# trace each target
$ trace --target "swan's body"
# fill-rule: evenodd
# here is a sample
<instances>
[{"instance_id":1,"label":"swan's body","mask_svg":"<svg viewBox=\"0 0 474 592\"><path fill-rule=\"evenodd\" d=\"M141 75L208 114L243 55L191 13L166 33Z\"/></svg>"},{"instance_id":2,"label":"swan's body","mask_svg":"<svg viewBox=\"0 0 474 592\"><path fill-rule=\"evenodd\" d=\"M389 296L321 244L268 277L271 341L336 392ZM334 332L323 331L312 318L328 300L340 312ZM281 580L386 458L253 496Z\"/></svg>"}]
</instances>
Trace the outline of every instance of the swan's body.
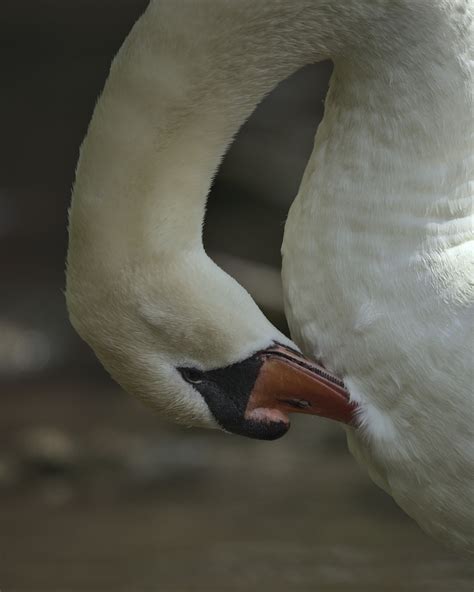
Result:
<instances>
[{"instance_id":1,"label":"swan's body","mask_svg":"<svg viewBox=\"0 0 474 592\"><path fill-rule=\"evenodd\" d=\"M301 65L331 56L336 64L324 118L298 194L288 217L283 248L283 274L288 318L294 340L311 358L319 358L344 380L358 409L359 428L348 428L350 449L371 475L425 530L459 548L474 549L472 394L472 202L472 4L462 0L299 1L191 1L153 2L135 27L116 60L81 152L72 210L67 294L73 322L120 383L183 422L216 427L216 410L196 387L185 383L175 369L189 367L207 371L239 363L276 342L291 345L260 313L246 292L210 261L202 249L201 228L207 192L220 158L238 127L266 92Z\"/></svg>"}]
</instances>

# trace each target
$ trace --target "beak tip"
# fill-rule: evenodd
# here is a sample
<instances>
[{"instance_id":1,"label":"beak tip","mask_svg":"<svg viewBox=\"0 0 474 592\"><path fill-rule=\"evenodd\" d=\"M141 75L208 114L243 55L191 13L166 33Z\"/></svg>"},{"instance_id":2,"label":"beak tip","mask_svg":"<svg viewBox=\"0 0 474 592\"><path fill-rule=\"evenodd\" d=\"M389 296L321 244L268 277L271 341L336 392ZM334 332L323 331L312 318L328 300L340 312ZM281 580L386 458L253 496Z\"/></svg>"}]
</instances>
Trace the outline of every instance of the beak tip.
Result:
<instances>
[{"instance_id":1,"label":"beak tip","mask_svg":"<svg viewBox=\"0 0 474 592\"><path fill-rule=\"evenodd\" d=\"M317 415L348 423L353 420L354 410L347 391L342 380L317 363L309 360L298 353L282 346L277 346L263 352L263 362L248 401L245 416L249 421L265 423L268 425L277 423L289 425L288 414L294 412Z\"/></svg>"}]
</instances>

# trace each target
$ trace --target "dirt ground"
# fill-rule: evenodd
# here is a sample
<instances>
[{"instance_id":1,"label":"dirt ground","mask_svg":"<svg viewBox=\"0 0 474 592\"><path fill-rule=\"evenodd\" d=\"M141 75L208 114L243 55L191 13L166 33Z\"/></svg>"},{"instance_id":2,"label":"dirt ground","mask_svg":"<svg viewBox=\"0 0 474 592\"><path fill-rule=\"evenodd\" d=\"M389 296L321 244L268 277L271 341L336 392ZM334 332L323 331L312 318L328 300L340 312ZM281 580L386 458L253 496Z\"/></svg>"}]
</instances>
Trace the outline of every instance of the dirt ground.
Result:
<instances>
[{"instance_id":1,"label":"dirt ground","mask_svg":"<svg viewBox=\"0 0 474 592\"><path fill-rule=\"evenodd\" d=\"M297 418L289 434L279 442L263 443L217 433L181 429L160 422L151 412L107 382L56 379L48 381L3 386L0 426L0 587L3 592L232 592L252 590L279 592L355 591L366 592L472 592L474 580L474 567L427 538L394 504L390 498L376 488L347 452L341 428L313 418Z\"/></svg>"}]
</instances>

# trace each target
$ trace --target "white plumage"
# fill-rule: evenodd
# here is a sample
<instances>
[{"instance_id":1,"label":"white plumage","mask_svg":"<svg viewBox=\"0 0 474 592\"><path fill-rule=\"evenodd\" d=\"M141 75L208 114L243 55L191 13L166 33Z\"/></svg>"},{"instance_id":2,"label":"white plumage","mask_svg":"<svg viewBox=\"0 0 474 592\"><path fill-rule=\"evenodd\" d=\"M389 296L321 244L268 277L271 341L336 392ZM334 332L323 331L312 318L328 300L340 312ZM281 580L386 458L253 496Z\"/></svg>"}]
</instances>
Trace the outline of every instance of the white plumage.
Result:
<instances>
[{"instance_id":1,"label":"white plumage","mask_svg":"<svg viewBox=\"0 0 474 592\"><path fill-rule=\"evenodd\" d=\"M359 408L360 428L348 428L349 448L374 479L429 533L461 549L474 549L473 472L474 459L472 373L473 232L472 203L473 120L472 67L474 9L470 0L403 0L191 1L153 1L135 26L115 60L82 148L71 209L67 295L72 321L114 377L126 388L182 422L216 427L217 422L201 395L175 371L184 365L209 370L238 362L276 342L291 345L262 315L247 293L208 258L202 247L201 230L207 194L214 173L232 137L261 98L281 80L306 63L332 57L335 68L315 146L285 228L283 274L287 314L294 340L310 358L318 358L343 379Z\"/></svg>"}]
</instances>

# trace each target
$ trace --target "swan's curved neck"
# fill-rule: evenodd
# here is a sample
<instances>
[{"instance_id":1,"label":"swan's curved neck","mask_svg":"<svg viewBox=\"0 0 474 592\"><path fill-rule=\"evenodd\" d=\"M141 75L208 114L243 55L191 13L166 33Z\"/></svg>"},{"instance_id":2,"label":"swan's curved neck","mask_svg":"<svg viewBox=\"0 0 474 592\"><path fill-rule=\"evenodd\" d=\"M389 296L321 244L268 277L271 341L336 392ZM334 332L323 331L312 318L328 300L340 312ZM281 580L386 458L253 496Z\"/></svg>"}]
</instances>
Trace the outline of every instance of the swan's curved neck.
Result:
<instances>
[{"instance_id":1,"label":"swan's curved neck","mask_svg":"<svg viewBox=\"0 0 474 592\"><path fill-rule=\"evenodd\" d=\"M455 77L463 67L456 55L459 48L441 45L439 7L418 18L431 19L429 35L423 37L408 2L403 9L386 6L342 1L336 11L319 1L218 3L210 1L174 3L165 0L151 3L143 17L138 21L112 66L110 76L98 104L80 155L71 214L71 251L78 242L89 266L97 251L110 269L113 262L202 248L201 229L209 187L222 156L236 131L266 93L302 65L332 56L336 64L331 102L330 126L323 127L317 143L323 155L329 133L339 135L332 149L348 140L336 165L343 171L355 164L359 147L373 136L372 118L376 118L380 140L373 153L374 162L366 162L359 170L376 176L380 151L384 151L388 164L393 143L399 142L403 151L410 151L411 158L422 158L413 142L415 134L422 134L427 163L453 152L444 142L457 142L468 116ZM403 26L389 39L379 23L389 22L394 17ZM447 127L446 109L454 111ZM388 20L381 20L379 12L383 11ZM460 47L467 42L458 35Z\"/></svg>"},{"instance_id":2,"label":"swan's curved neck","mask_svg":"<svg viewBox=\"0 0 474 592\"><path fill-rule=\"evenodd\" d=\"M262 97L281 80L306 63L324 58L336 51L344 33L329 23L316 2L308 8L308 16L313 23L320 18L327 25L316 34L301 15L301 3L214 2L209 0L177 3L165 0L151 3L142 18L138 21L112 64L110 75L96 109L83 145L77 171L70 218L70 262L79 249L87 262L107 260L109 270L115 261L166 254L173 255L184 250L202 248L202 226L207 196L213 176L228 145L244 120L248 117Z\"/></svg>"}]
</instances>

